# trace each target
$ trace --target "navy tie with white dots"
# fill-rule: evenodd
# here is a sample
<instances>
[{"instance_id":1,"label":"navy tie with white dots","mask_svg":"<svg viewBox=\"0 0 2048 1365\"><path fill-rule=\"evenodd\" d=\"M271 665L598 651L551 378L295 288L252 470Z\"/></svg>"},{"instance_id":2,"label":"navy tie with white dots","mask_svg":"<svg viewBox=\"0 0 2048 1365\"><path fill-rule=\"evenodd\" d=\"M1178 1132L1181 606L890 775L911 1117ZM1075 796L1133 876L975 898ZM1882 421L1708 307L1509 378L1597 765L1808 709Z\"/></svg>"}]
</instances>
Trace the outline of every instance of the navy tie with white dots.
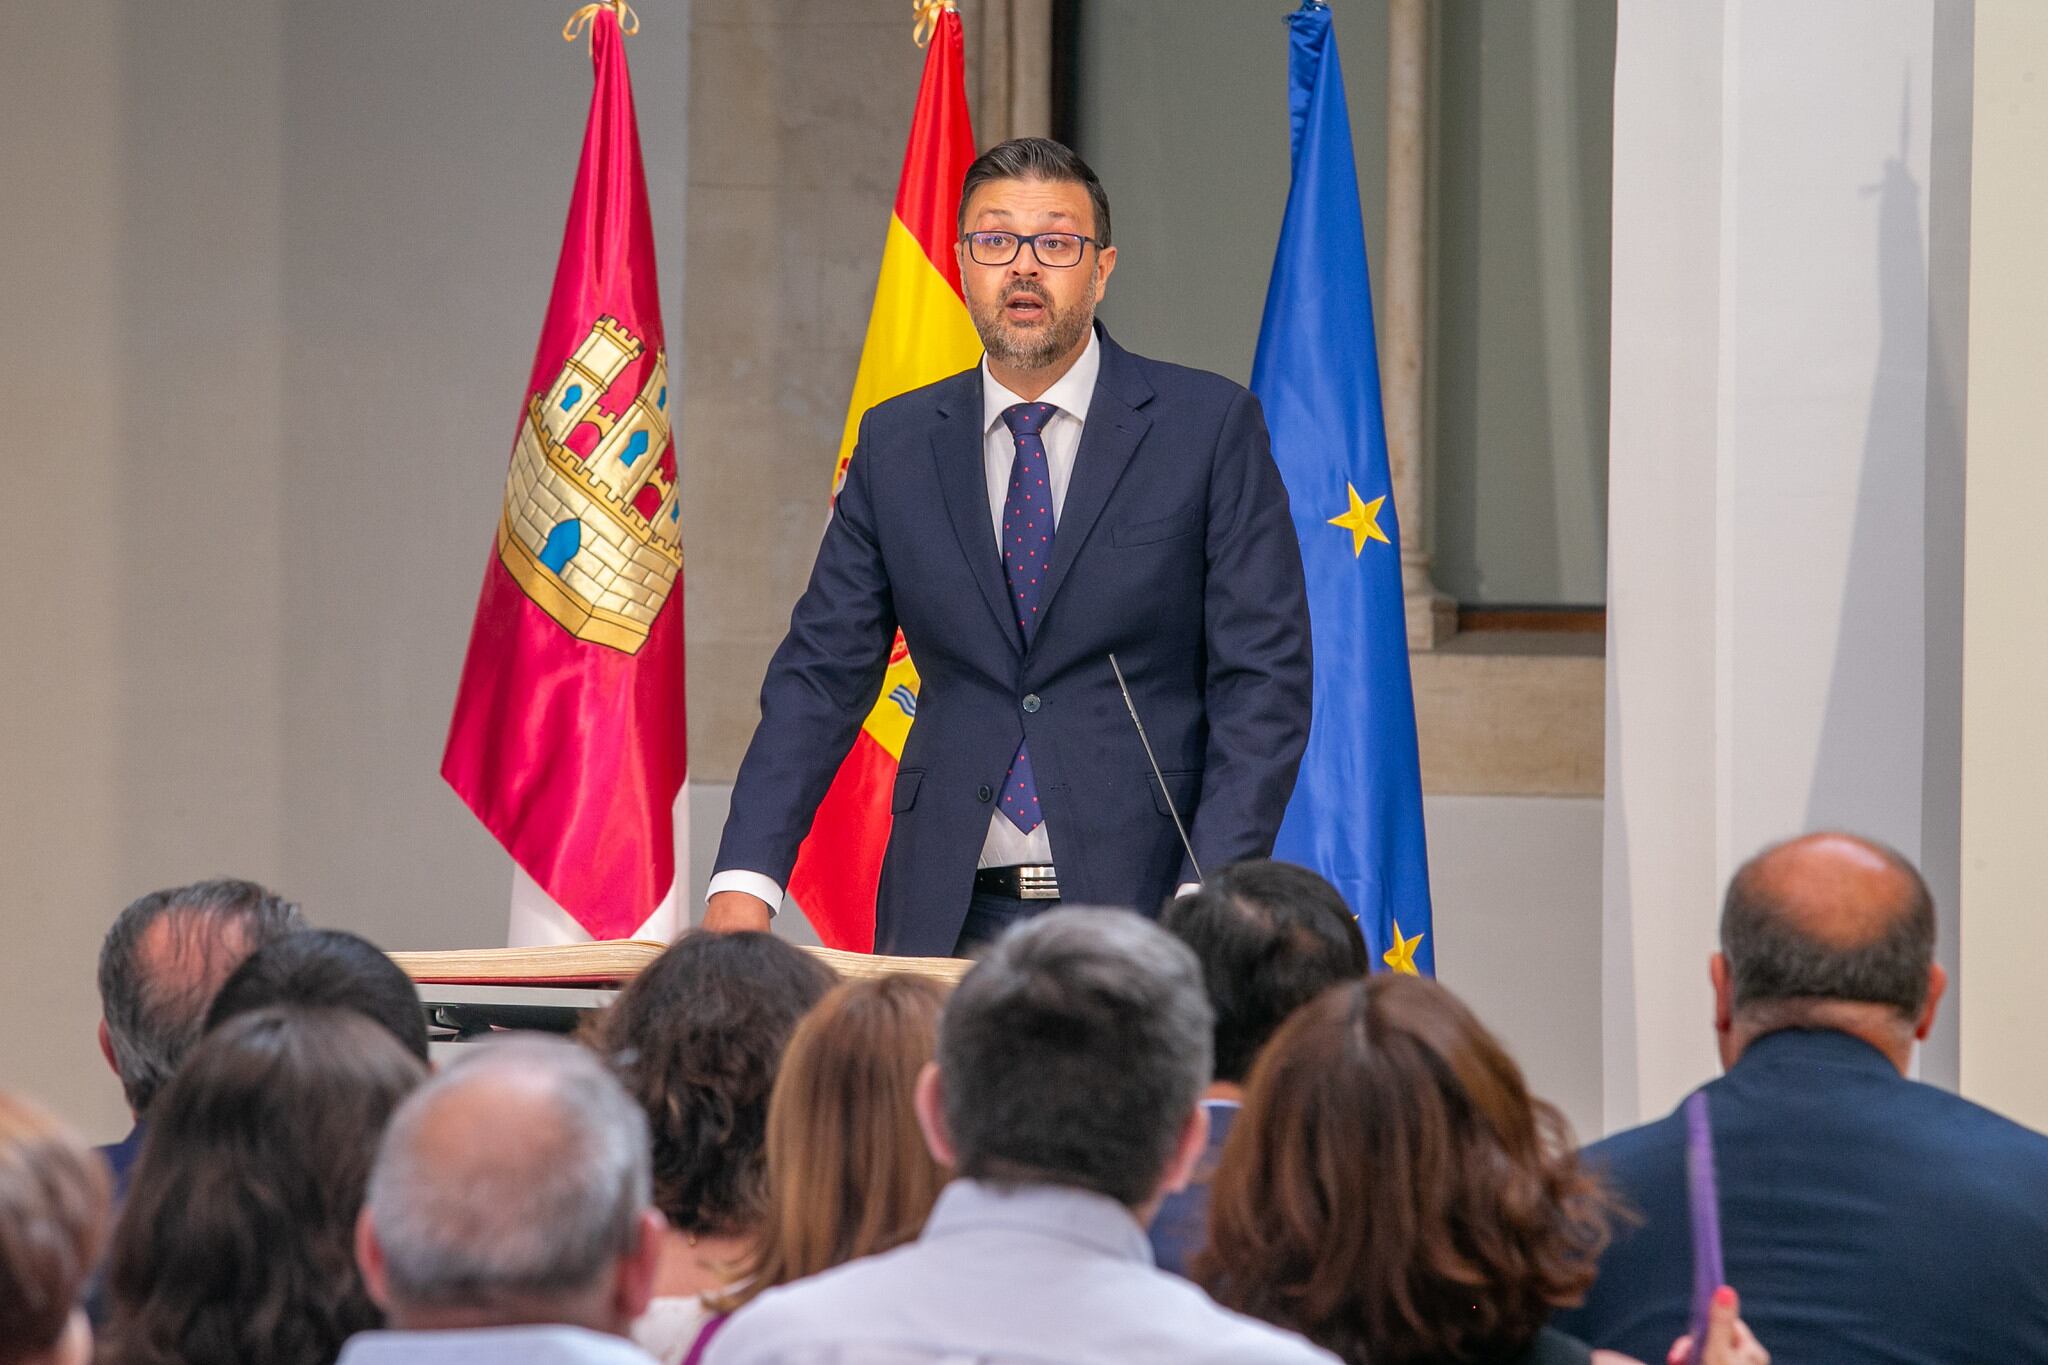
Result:
<instances>
[{"instance_id":1,"label":"navy tie with white dots","mask_svg":"<svg viewBox=\"0 0 2048 1365\"><path fill-rule=\"evenodd\" d=\"M1028 648L1036 633L1040 600L1040 582L1050 562L1054 522L1048 458L1040 431L1057 410L1047 403L1023 403L1008 407L1001 415L1015 439L1016 453L1003 515L1002 549L1005 573L1022 636ZM1020 744L1000 794L1000 810L1027 835L1043 822L1026 743Z\"/></svg>"}]
</instances>

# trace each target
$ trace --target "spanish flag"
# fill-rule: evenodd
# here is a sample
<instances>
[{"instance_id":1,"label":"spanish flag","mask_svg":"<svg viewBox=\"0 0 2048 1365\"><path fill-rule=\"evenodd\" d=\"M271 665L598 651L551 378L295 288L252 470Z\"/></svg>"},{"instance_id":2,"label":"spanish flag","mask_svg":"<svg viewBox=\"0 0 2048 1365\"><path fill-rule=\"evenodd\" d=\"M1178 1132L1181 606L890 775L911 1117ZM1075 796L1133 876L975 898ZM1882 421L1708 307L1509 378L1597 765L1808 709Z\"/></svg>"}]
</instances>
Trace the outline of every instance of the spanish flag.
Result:
<instances>
[{"instance_id":1,"label":"spanish flag","mask_svg":"<svg viewBox=\"0 0 2048 1365\"><path fill-rule=\"evenodd\" d=\"M949 3L937 16L917 97L904 163L886 236L876 294L834 472L834 493L845 476L862 415L875 404L977 365L982 348L964 303L954 250L960 189L975 152L964 90L963 36L960 19ZM871 951L880 870L891 827L890 799L898 763L916 708L920 680L899 633L878 698L819 809L791 876L789 890L825 943L832 948Z\"/></svg>"}]
</instances>

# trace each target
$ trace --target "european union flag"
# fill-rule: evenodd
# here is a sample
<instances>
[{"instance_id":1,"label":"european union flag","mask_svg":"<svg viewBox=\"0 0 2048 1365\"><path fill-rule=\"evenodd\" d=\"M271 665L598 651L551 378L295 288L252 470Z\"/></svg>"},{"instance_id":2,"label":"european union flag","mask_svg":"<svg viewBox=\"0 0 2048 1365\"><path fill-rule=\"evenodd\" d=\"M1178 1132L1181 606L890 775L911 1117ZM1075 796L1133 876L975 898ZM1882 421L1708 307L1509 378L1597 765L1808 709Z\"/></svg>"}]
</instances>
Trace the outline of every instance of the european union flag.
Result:
<instances>
[{"instance_id":1,"label":"european union flag","mask_svg":"<svg viewBox=\"0 0 2048 1365\"><path fill-rule=\"evenodd\" d=\"M1331 880L1357 915L1371 952L1390 967L1434 975L1430 898L1414 710L1404 619L1398 529L1391 488L1360 202L1344 89L1328 7L1310 0L1289 17L1292 180L1251 380L1265 410L1275 457L1288 489L1306 573L1314 642L1314 717L1300 773L1274 855L1312 868Z\"/></svg>"}]
</instances>

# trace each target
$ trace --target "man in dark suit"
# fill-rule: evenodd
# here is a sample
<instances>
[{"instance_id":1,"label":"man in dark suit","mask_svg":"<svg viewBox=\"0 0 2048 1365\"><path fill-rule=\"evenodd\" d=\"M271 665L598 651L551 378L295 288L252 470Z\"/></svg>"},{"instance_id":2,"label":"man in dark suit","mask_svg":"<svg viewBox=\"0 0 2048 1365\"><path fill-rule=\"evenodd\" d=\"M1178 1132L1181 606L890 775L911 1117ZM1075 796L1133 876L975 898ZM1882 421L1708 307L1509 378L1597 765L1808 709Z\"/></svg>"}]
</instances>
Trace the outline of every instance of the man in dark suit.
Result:
<instances>
[{"instance_id":1,"label":"man in dark suit","mask_svg":"<svg viewBox=\"0 0 2048 1365\"><path fill-rule=\"evenodd\" d=\"M1927 888L1912 866L1890 849L1843 834L1816 834L1765 851L1741 869L1729 887L1721 925L1722 950L1711 961L1716 1027L1727 1074L1706 1086L1718 1174L1726 1281L1741 1292L1743 1317L1778 1360L1908 1362L1935 1365L2048 1360L2048 1140L1958 1096L1905 1078L1915 1041L1926 1038L1947 979L1933 959L1935 916ZM1558 1327L1595 1345L1654 1360L1686 1326L1692 1274L1682 1112L1590 1146L1585 1157L1645 1219L1609 1247L1584 1307L1559 1315Z\"/></svg>"},{"instance_id":2,"label":"man in dark suit","mask_svg":"<svg viewBox=\"0 0 2048 1365\"><path fill-rule=\"evenodd\" d=\"M1167 1195L1148 1229L1157 1265L1183 1275L1191 1256L1206 1240L1208 1189L1243 1096L1243 1084L1260 1050L1295 1011L1335 984L1364 978L1370 967L1362 932L1340 894L1320 875L1296 864L1259 859L1235 864L1211 875L1198 891L1175 900L1162 912L1161 925L1195 952L1215 1015L1212 1078L1201 1099L1209 1120L1207 1149L1185 1188Z\"/></svg>"},{"instance_id":3,"label":"man in dark suit","mask_svg":"<svg viewBox=\"0 0 2048 1365\"><path fill-rule=\"evenodd\" d=\"M870 409L807 588L762 686L762 718L737 777L704 922L716 929L766 928L817 806L874 698L898 626L919 666L922 694L893 789L894 826L878 892L876 950L916 955L967 952L1060 900L1154 910L1173 888L1196 881L1105 656L1115 651L1199 861L1212 866L1270 853L1309 730L1309 621L1297 542L1256 399L1229 380L1126 353L1092 319L1115 260L1106 197L1093 172L1067 148L1045 139L1016 139L985 152L965 176L957 251L967 305L987 351L982 366Z\"/></svg>"}]
</instances>

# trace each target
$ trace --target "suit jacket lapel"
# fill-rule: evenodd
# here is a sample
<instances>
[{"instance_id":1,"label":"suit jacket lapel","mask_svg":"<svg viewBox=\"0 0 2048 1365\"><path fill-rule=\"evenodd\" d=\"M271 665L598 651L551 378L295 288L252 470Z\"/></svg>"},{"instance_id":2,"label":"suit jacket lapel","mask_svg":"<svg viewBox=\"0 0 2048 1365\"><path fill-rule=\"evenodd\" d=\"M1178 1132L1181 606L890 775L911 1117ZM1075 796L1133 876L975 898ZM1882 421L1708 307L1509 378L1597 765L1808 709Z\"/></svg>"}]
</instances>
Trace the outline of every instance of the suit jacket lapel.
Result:
<instances>
[{"instance_id":1,"label":"suit jacket lapel","mask_svg":"<svg viewBox=\"0 0 2048 1365\"><path fill-rule=\"evenodd\" d=\"M956 538L986 602L1013 649L1022 652L1022 639L1009 603L993 527L984 467L984 433L981 426L981 388L978 368L956 377L941 397L931 441L939 485Z\"/></svg>"},{"instance_id":2,"label":"suit jacket lapel","mask_svg":"<svg viewBox=\"0 0 2048 1365\"><path fill-rule=\"evenodd\" d=\"M1098 325L1102 350L1101 368L1054 538L1054 552L1040 601L1041 619L1046 616L1072 565L1151 424L1139 409L1151 400L1154 392L1128 356Z\"/></svg>"}]
</instances>

